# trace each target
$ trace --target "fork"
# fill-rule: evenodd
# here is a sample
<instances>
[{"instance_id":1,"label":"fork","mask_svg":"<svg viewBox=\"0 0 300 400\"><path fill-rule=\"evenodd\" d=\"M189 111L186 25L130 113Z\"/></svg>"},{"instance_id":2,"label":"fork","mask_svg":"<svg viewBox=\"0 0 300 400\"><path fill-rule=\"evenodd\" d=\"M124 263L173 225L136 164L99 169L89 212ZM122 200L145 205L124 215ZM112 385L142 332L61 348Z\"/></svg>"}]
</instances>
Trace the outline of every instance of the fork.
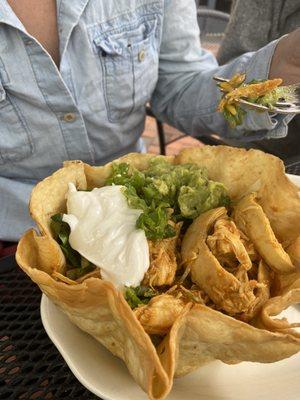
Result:
<instances>
[{"instance_id":1,"label":"fork","mask_svg":"<svg viewBox=\"0 0 300 400\"><path fill-rule=\"evenodd\" d=\"M284 101L276 102L274 106L270 107L263 105L249 102L249 101L243 99L239 99L238 102L246 107L259 111L265 111L270 113L287 114L300 114L300 96L298 92L296 96L297 98L295 102L288 102ZM221 78L223 77L214 76L213 79L218 82L229 82L229 79ZM225 91L221 88L218 88L222 91Z\"/></svg>"}]
</instances>

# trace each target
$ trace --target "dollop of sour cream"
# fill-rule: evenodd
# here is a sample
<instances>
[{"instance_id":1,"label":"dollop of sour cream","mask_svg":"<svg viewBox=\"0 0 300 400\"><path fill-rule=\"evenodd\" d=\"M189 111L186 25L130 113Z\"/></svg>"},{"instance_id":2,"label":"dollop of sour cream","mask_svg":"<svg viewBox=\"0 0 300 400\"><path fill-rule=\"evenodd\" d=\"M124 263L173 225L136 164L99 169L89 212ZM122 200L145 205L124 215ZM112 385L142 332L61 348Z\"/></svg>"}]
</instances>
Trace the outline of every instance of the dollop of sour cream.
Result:
<instances>
[{"instance_id":1,"label":"dollop of sour cream","mask_svg":"<svg viewBox=\"0 0 300 400\"><path fill-rule=\"evenodd\" d=\"M123 186L118 185L96 188L89 192L85 191L77 191L73 183L69 183L69 188L67 196L67 210L68 214L64 214L63 221L69 224L71 230L69 238L70 245L88 260L101 269L102 278L111 282L117 287L130 286L136 287L140 284L149 266L149 249L144 230L136 229L136 222L142 211L130 208L122 191Z\"/></svg>"}]
</instances>

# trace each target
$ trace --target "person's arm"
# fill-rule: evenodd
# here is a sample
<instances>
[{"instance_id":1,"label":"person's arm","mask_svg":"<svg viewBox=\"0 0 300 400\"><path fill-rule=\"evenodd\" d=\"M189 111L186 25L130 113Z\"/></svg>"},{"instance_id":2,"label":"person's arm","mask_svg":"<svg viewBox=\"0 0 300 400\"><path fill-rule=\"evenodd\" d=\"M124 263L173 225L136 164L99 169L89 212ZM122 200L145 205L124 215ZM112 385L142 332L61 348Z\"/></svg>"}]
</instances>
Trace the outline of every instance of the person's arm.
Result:
<instances>
[{"instance_id":1,"label":"person's arm","mask_svg":"<svg viewBox=\"0 0 300 400\"><path fill-rule=\"evenodd\" d=\"M274 78L278 76L282 78L285 85L300 83L300 28L299 28L289 34L284 36L279 40L275 50L275 52L271 62L270 71L269 75L270 79Z\"/></svg>"},{"instance_id":2,"label":"person's arm","mask_svg":"<svg viewBox=\"0 0 300 400\"><path fill-rule=\"evenodd\" d=\"M0 176L0 202L1 206L0 215L0 240L17 242L25 231L35 225L28 212L28 203L33 186L38 182L29 182L19 181L15 178L7 178Z\"/></svg>"},{"instance_id":3,"label":"person's arm","mask_svg":"<svg viewBox=\"0 0 300 400\"><path fill-rule=\"evenodd\" d=\"M247 80L268 78L270 64L277 42L273 42L254 53L247 53L234 60L229 64L219 67L213 55L201 48L194 0L167 0L165 4L165 12L163 26L163 36L160 51L159 81L153 95L151 104L153 111L160 120L168 122L184 132L196 136L205 133L215 132L224 137L232 137L247 140L268 137L281 137L286 135L287 127L283 118L272 118L266 113L259 114L252 112L248 112L243 124L235 130L231 130L221 114L216 110L221 95L212 78L216 75L228 78L239 72L246 72Z\"/></svg>"}]
</instances>

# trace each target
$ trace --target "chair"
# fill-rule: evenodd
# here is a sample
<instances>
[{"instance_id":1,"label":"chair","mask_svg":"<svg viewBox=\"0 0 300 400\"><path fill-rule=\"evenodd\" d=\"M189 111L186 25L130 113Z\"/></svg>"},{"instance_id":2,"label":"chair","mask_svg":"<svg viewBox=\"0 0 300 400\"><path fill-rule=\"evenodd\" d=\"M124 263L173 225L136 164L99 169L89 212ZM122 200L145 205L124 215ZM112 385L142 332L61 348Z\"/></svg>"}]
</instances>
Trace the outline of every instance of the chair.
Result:
<instances>
[{"instance_id":1,"label":"chair","mask_svg":"<svg viewBox=\"0 0 300 400\"><path fill-rule=\"evenodd\" d=\"M147 116L149 116L155 119L157 130L159 140L160 154L162 155L166 155L166 148L165 135L163 125L163 123L158 120L154 115L150 107L148 106L146 106L146 112Z\"/></svg>"},{"instance_id":2,"label":"chair","mask_svg":"<svg viewBox=\"0 0 300 400\"><path fill-rule=\"evenodd\" d=\"M224 37L226 28L229 21L230 15L224 12L216 10L209 9L205 7L199 7L197 11L197 17L198 23L200 30L200 39L203 47L209 49L209 46L213 44L213 45L217 46L216 50L218 49Z\"/></svg>"},{"instance_id":3,"label":"chair","mask_svg":"<svg viewBox=\"0 0 300 400\"><path fill-rule=\"evenodd\" d=\"M292 157L291 157L285 160L284 161L286 168L286 172L292 174L296 175L300 175L300 155Z\"/></svg>"}]
</instances>

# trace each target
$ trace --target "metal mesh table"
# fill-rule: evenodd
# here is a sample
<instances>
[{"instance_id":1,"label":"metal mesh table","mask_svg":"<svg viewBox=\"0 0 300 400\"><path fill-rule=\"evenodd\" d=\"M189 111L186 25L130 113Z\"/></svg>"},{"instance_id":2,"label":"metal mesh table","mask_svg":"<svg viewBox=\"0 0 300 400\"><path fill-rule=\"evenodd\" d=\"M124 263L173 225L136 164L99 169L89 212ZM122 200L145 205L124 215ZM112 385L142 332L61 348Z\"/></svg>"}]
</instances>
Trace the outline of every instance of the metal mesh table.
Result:
<instances>
[{"instance_id":1,"label":"metal mesh table","mask_svg":"<svg viewBox=\"0 0 300 400\"><path fill-rule=\"evenodd\" d=\"M41 293L39 288L17 267L13 257L7 257L0 261L0 399L25 400L38 400L85 399L94 400L99 398L84 388L74 376L55 347L50 340L44 330L40 317L40 305Z\"/></svg>"},{"instance_id":2,"label":"metal mesh table","mask_svg":"<svg viewBox=\"0 0 300 400\"><path fill-rule=\"evenodd\" d=\"M296 175L300 175L300 159L289 163L287 163L286 168L286 172L290 174Z\"/></svg>"}]
</instances>

